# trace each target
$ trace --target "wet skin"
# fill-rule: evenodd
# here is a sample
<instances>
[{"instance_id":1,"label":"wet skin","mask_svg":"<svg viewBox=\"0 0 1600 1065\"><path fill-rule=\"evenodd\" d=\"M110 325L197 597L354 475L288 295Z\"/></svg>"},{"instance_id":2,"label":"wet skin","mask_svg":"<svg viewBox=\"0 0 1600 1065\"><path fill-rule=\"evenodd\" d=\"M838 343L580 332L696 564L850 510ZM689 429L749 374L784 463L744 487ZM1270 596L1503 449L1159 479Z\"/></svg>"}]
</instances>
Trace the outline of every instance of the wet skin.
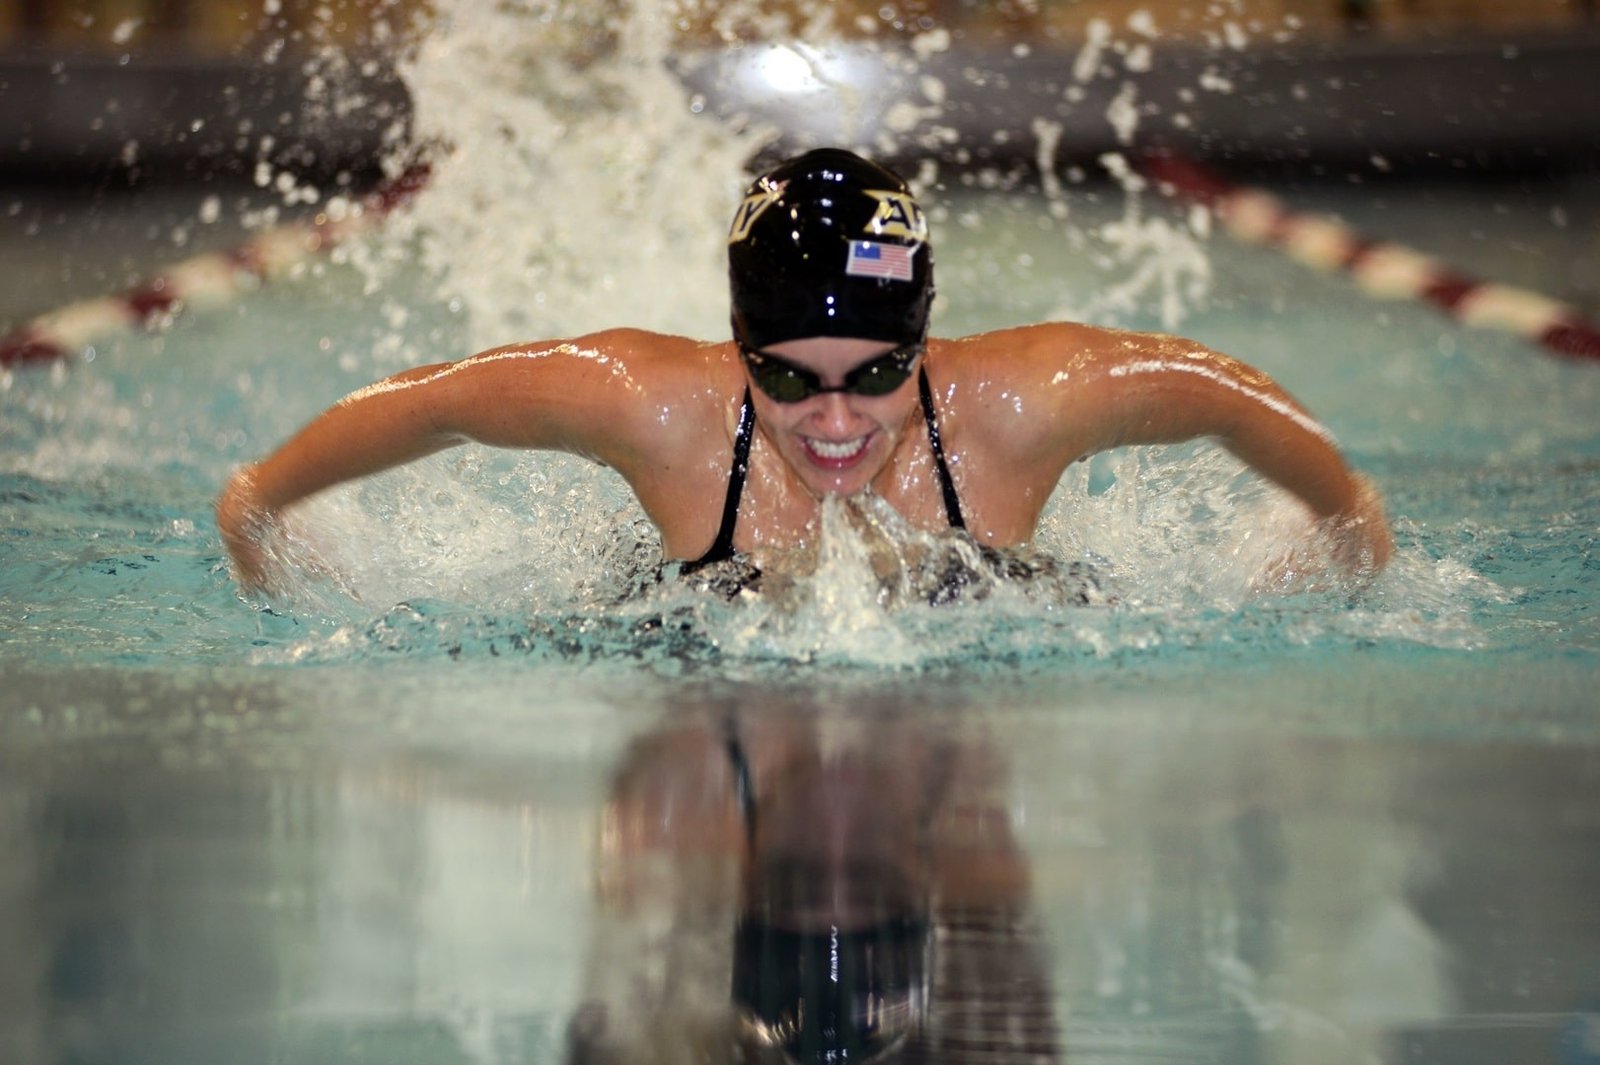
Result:
<instances>
[{"instance_id":1,"label":"wet skin","mask_svg":"<svg viewBox=\"0 0 1600 1065\"><path fill-rule=\"evenodd\" d=\"M514 345L455 362L414 368L352 394L316 418L269 457L238 470L218 500L218 524L242 584L263 588L272 575L271 530L285 507L334 485L470 441L493 446L567 451L606 464L622 475L658 529L668 558L697 558L713 540L721 517L742 393L750 386L757 427L733 542L742 551L792 547L810 535L821 499L871 489L916 528L936 530L947 524L913 374L896 390L876 398L828 391L791 404L777 403L755 387L734 345L621 328L566 340ZM1382 568L1394 546L1376 490L1346 466L1327 432L1263 373L1188 340L1047 322L953 340L931 340L924 355L941 440L969 531L979 542L1002 547L1027 541L1067 464L1107 448L1209 437L1301 500L1333 546L1333 562L1344 571L1372 574ZM841 386L850 372L894 347L883 341L811 337L770 345L764 350L814 372L825 388Z\"/></svg>"}]
</instances>

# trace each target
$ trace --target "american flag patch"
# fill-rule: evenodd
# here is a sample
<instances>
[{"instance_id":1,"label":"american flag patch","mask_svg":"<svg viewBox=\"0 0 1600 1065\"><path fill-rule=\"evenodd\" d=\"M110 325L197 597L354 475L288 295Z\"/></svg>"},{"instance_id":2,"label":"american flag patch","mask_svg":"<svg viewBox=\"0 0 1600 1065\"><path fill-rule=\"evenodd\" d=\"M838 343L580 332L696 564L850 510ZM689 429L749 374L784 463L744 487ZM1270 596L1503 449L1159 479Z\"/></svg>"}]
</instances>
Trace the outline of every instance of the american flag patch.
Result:
<instances>
[{"instance_id":1,"label":"american flag patch","mask_svg":"<svg viewBox=\"0 0 1600 1065\"><path fill-rule=\"evenodd\" d=\"M873 277L904 281L913 281L913 256L916 249L912 246L857 240L851 240L845 273L850 276Z\"/></svg>"}]
</instances>

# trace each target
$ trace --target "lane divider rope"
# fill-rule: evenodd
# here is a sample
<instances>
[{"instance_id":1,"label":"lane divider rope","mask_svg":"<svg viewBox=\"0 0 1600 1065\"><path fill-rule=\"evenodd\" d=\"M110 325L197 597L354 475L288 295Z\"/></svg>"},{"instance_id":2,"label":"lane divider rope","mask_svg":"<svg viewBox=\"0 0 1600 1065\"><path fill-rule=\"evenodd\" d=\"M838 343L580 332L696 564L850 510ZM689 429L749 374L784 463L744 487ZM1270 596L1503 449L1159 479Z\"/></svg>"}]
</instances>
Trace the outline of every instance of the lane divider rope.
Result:
<instances>
[{"instance_id":1,"label":"lane divider rope","mask_svg":"<svg viewBox=\"0 0 1600 1065\"><path fill-rule=\"evenodd\" d=\"M418 163L387 180L349 209L336 213L325 210L312 219L267 229L233 249L200 255L172 265L151 280L124 293L74 302L38 317L0 339L0 370L67 359L114 335L167 323L187 308L221 305L256 284L283 277L305 261L368 229L421 193L431 175L426 163Z\"/></svg>"},{"instance_id":2,"label":"lane divider rope","mask_svg":"<svg viewBox=\"0 0 1600 1065\"><path fill-rule=\"evenodd\" d=\"M1435 258L1400 244L1368 238L1335 219L1293 212L1268 191L1232 183L1196 161L1169 153L1153 152L1141 159L1141 171L1163 191L1208 207L1231 235L1245 243L1272 247L1314 270L1349 273L1367 294L1384 299L1409 299L1425 302L1467 326L1510 332L1538 345L1550 353L1567 358L1600 360L1600 329L1573 306L1529 290L1477 279L1449 268Z\"/></svg>"}]
</instances>

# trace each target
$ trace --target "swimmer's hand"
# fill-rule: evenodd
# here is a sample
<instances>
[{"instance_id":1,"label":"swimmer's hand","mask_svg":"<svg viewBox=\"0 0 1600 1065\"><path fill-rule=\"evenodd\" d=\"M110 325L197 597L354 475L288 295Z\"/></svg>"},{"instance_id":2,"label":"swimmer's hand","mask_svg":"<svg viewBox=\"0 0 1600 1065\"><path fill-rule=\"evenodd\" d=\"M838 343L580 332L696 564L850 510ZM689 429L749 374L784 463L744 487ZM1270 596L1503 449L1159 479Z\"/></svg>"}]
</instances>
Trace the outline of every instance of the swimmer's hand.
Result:
<instances>
[{"instance_id":1,"label":"swimmer's hand","mask_svg":"<svg viewBox=\"0 0 1600 1065\"><path fill-rule=\"evenodd\" d=\"M1345 574L1359 578L1372 578L1386 566L1394 550L1394 540L1380 494L1374 484L1365 476L1355 475L1357 490L1353 506L1346 511L1323 520L1318 527L1330 544L1332 560Z\"/></svg>"},{"instance_id":2,"label":"swimmer's hand","mask_svg":"<svg viewBox=\"0 0 1600 1065\"><path fill-rule=\"evenodd\" d=\"M274 523L274 514L259 500L252 466L246 466L235 472L218 498L216 505L216 520L231 561L233 576L246 592L268 592L271 571L270 557L266 544Z\"/></svg>"},{"instance_id":3,"label":"swimmer's hand","mask_svg":"<svg viewBox=\"0 0 1600 1065\"><path fill-rule=\"evenodd\" d=\"M1379 493L1368 479L1357 476L1355 480L1355 495L1352 505L1345 510L1319 520L1306 539L1273 558L1251 584L1256 590L1286 593L1326 590L1330 578L1342 578L1360 583L1373 579L1384 567L1393 553L1394 542Z\"/></svg>"}]
</instances>

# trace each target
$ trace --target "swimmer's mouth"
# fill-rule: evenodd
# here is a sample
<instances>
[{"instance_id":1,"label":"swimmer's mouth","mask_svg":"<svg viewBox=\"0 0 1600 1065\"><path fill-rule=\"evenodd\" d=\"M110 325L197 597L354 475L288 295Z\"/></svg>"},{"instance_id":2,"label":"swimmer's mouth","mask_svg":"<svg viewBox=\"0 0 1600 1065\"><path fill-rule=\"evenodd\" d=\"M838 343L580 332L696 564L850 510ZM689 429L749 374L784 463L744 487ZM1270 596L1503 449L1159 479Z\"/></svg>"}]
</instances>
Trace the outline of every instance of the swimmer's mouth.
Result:
<instances>
[{"instance_id":1,"label":"swimmer's mouth","mask_svg":"<svg viewBox=\"0 0 1600 1065\"><path fill-rule=\"evenodd\" d=\"M830 441L807 437L801 438L807 452L814 461L822 465L837 466L849 465L864 453L871 438L870 434L844 441Z\"/></svg>"}]
</instances>

